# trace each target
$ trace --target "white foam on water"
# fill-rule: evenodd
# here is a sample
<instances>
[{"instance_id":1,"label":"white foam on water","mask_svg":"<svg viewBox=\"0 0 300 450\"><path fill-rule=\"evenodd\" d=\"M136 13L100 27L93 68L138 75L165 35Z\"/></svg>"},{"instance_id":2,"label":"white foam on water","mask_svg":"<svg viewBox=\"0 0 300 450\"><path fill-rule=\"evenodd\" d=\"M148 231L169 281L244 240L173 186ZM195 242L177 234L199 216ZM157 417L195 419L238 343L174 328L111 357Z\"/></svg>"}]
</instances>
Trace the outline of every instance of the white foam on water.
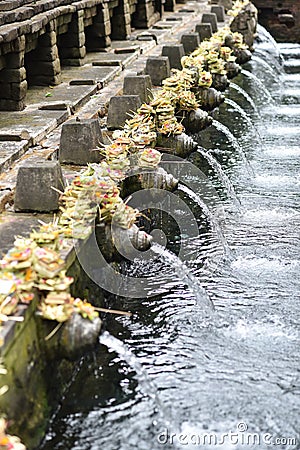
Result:
<instances>
[{"instance_id":1,"label":"white foam on water","mask_svg":"<svg viewBox=\"0 0 300 450\"><path fill-rule=\"evenodd\" d=\"M300 155L300 147L292 146L288 147L284 146L278 146L274 147L269 147L265 149L264 148L264 153L269 156L274 158L284 158L299 157Z\"/></svg>"},{"instance_id":2,"label":"white foam on water","mask_svg":"<svg viewBox=\"0 0 300 450\"><path fill-rule=\"evenodd\" d=\"M279 318L275 318L271 323L264 322L248 323L243 319L238 320L236 324L224 331L225 334L245 339L254 339L254 341L258 337L268 340L271 338L275 339L278 338L283 339L294 340L299 339L299 332L294 329L286 327L280 320Z\"/></svg>"},{"instance_id":3,"label":"white foam on water","mask_svg":"<svg viewBox=\"0 0 300 450\"><path fill-rule=\"evenodd\" d=\"M277 187L281 186L288 187L296 187L294 186L300 184L300 175L296 176L280 175L268 175L264 174L262 175L256 175L254 178L254 182L262 186L273 187Z\"/></svg>"},{"instance_id":4,"label":"white foam on water","mask_svg":"<svg viewBox=\"0 0 300 450\"><path fill-rule=\"evenodd\" d=\"M275 221L277 226L279 222L284 222L288 220L293 218L300 217L300 213L292 208L274 208L272 209L260 209L250 210L246 211L243 215L243 219L261 223L265 225L268 224L272 225Z\"/></svg>"},{"instance_id":5,"label":"white foam on water","mask_svg":"<svg viewBox=\"0 0 300 450\"><path fill-rule=\"evenodd\" d=\"M273 258L271 259L262 257L258 257L254 255L250 255L245 257L241 256L231 263L231 267L239 271L253 271L259 273L257 274L266 273L279 272L281 271L292 270L299 267L299 260Z\"/></svg>"}]
</instances>

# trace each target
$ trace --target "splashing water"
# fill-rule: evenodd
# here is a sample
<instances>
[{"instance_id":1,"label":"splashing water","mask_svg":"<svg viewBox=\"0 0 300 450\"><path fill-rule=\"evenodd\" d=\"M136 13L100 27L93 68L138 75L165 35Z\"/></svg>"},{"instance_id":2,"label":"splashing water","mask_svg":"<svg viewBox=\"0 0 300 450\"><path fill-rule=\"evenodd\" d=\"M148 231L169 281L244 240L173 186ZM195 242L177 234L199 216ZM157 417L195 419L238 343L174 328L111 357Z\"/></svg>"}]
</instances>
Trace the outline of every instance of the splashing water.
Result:
<instances>
[{"instance_id":1,"label":"splashing water","mask_svg":"<svg viewBox=\"0 0 300 450\"><path fill-rule=\"evenodd\" d=\"M266 100L273 105L274 105L274 101L270 93L261 81L260 79L250 72L244 69L242 69L241 72L241 74L248 78L255 83L257 87L257 92L256 90L257 95L261 96L261 94L263 94Z\"/></svg>"},{"instance_id":2,"label":"splashing water","mask_svg":"<svg viewBox=\"0 0 300 450\"><path fill-rule=\"evenodd\" d=\"M225 101L224 103L230 106L236 110L242 117L251 129L253 134L257 139L258 143L259 141L260 146L262 146L262 144L260 136L258 131L254 124L252 122L250 118L243 108L240 106L234 101L230 99L225 99Z\"/></svg>"},{"instance_id":3,"label":"splashing water","mask_svg":"<svg viewBox=\"0 0 300 450\"><path fill-rule=\"evenodd\" d=\"M279 47L277 43L273 37L262 25L258 24L257 25L257 32L259 36L264 38L264 40L270 44L271 44L274 49L277 56L280 57L280 51Z\"/></svg>"},{"instance_id":4,"label":"splashing water","mask_svg":"<svg viewBox=\"0 0 300 450\"><path fill-rule=\"evenodd\" d=\"M263 66L266 70L268 74L270 74L273 79L273 82L277 84L278 81L282 81L279 79L278 78L278 74L270 64L261 57L257 55L253 55L251 61L253 61ZM257 72L259 73L258 70Z\"/></svg>"},{"instance_id":5,"label":"splashing water","mask_svg":"<svg viewBox=\"0 0 300 450\"><path fill-rule=\"evenodd\" d=\"M214 119L212 123L212 124L216 129L224 134L232 144L234 150L236 150L238 154L239 154L247 169L249 174L253 176L254 174L253 170L246 156L237 139L225 125Z\"/></svg>"},{"instance_id":6,"label":"splashing water","mask_svg":"<svg viewBox=\"0 0 300 450\"><path fill-rule=\"evenodd\" d=\"M272 68L274 70L276 70L277 74L281 76L285 74L285 72L284 68L278 60L278 56L273 56L275 55L269 52L266 53L262 48L261 50L258 46L255 49L255 54L257 54L261 56L259 57L268 63ZM280 54L279 57L280 61L284 58ZM272 65L271 66L270 60L272 61Z\"/></svg>"},{"instance_id":7,"label":"splashing water","mask_svg":"<svg viewBox=\"0 0 300 450\"><path fill-rule=\"evenodd\" d=\"M218 222L206 204L199 195L198 195L185 185L179 184L177 189L183 192L197 204L201 208L208 219L212 227L216 233L219 241L222 245L225 255L228 259L232 259L231 252L225 237L222 231Z\"/></svg>"},{"instance_id":8,"label":"splashing water","mask_svg":"<svg viewBox=\"0 0 300 450\"><path fill-rule=\"evenodd\" d=\"M234 89L236 91L242 95L252 108L255 113L259 118L260 116L260 115L256 106L253 100L249 94L242 88L238 85L232 82L230 84L230 88Z\"/></svg>"},{"instance_id":9,"label":"splashing water","mask_svg":"<svg viewBox=\"0 0 300 450\"><path fill-rule=\"evenodd\" d=\"M197 148L197 153L201 154L201 155L209 164L212 168L213 168L222 184L226 189L228 195L230 199L232 199L236 207L240 208L241 203L236 194L233 186L230 180L224 171L220 163L209 153L205 151L200 147Z\"/></svg>"},{"instance_id":10,"label":"splashing water","mask_svg":"<svg viewBox=\"0 0 300 450\"><path fill-rule=\"evenodd\" d=\"M210 314L214 310L214 306L206 291L199 281L191 272L184 262L183 262L173 253L162 246L156 243L151 246L151 250L163 258L164 262L172 267L177 275L181 281L185 283L195 297L197 305L201 307L204 312Z\"/></svg>"},{"instance_id":11,"label":"splashing water","mask_svg":"<svg viewBox=\"0 0 300 450\"><path fill-rule=\"evenodd\" d=\"M116 338L106 330L99 336L99 342L107 347L109 352L116 352L120 358L126 362L135 372L140 385L141 391L155 402L161 411L161 406L160 401L156 394L157 389L149 378L147 372L141 364L138 359L133 353L123 342Z\"/></svg>"}]
</instances>

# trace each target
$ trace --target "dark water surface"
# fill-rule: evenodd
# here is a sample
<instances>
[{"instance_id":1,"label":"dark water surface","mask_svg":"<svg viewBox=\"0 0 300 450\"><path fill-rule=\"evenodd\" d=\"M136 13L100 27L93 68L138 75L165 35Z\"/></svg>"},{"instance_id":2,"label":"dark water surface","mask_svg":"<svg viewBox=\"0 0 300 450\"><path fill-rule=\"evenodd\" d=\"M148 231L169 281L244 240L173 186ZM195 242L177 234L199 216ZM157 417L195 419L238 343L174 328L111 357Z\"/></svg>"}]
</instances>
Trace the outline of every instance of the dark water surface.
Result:
<instances>
[{"instance_id":1,"label":"dark water surface","mask_svg":"<svg viewBox=\"0 0 300 450\"><path fill-rule=\"evenodd\" d=\"M221 218L221 227L231 251L231 258L220 259L218 242L209 230L199 238L188 242L192 257L189 262L190 269L206 289L215 306L215 313L206 316L190 290L178 277L178 273L157 256L154 262L138 262L127 267L127 274L143 273L153 280L153 291L160 295L145 299L125 299L117 305L135 312L134 317L110 319L106 329L127 346L106 339L107 345L120 346L121 357L100 344L98 350L85 358L52 423L41 450L154 450L162 448L279 449L300 448L300 293L299 289L300 215L299 205L300 185L300 105L295 103L281 104L278 99L274 105L259 97L259 84L243 75L233 80L252 97L261 115L259 120L253 113L253 122L262 140L262 145L230 103L218 118L238 139L252 167L254 175L250 175L244 163L224 135L211 127L200 140L218 158L234 186L241 203L241 212L231 207L231 200L222 200L226 218ZM247 67L258 77L262 71L265 87L278 96L287 89L295 91L300 90L300 75L278 75L273 67L273 77L267 77L259 58ZM227 94L250 114L249 102L235 88ZM273 55L269 56L263 43L258 57L272 62ZM209 271L203 262L218 259L217 269ZM211 177L217 189L222 189L212 170ZM197 205L192 201L190 206L197 215ZM161 282L165 278L164 292L160 293ZM278 79L278 86L274 85L274 77ZM167 431L176 435L167 437ZM289 47L284 46L286 55Z\"/></svg>"}]
</instances>

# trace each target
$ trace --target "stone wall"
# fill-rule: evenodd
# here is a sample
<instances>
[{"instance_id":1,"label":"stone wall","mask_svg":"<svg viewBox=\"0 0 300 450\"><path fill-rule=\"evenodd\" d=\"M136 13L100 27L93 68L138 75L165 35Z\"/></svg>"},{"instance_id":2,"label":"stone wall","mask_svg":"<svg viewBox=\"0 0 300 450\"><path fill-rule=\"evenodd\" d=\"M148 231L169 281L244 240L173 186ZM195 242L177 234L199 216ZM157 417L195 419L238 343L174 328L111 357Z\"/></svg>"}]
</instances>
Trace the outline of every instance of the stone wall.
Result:
<instances>
[{"instance_id":1,"label":"stone wall","mask_svg":"<svg viewBox=\"0 0 300 450\"><path fill-rule=\"evenodd\" d=\"M5 0L0 3L0 110L22 110L25 106L25 99L28 86L35 85L58 85L61 81L61 65L82 66L87 52L107 49L111 44L111 39L125 39L130 35L132 27L141 28L147 28L161 17L161 0L83 0L79 1L55 0L46 1L42 0L33 1L27 0Z\"/></svg>"},{"instance_id":2,"label":"stone wall","mask_svg":"<svg viewBox=\"0 0 300 450\"><path fill-rule=\"evenodd\" d=\"M291 42L300 43L300 0L281 0L280 2L273 0L252 0L258 9L259 15L259 21L274 37L278 42Z\"/></svg>"}]
</instances>

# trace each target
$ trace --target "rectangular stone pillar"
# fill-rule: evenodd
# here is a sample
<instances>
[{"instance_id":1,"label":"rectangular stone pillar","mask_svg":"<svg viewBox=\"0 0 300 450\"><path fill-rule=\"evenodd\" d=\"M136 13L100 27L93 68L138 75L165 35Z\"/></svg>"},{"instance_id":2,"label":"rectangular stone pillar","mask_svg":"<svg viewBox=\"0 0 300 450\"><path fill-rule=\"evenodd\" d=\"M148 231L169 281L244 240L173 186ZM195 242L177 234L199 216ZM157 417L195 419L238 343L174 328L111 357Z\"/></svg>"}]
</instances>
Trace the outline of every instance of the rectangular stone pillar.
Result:
<instances>
[{"instance_id":1,"label":"rectangular stone pillar","mask_svg":"<svg viewBox=\"0 0 300 450\"><path fill-rule=\"evenodd\" d=\"M97 15L93 19L93 24L85 29L86 47L87 51L98 51L108 47L111 45L111 41L110 37L111 31L111 27L109 11L108 4L99 4L97 11Z\"/></svg>"},{"instance_id":2,"label":"rectangular stone pillar","mask_svg":"<svg viewBox=\"0 0 300 450\"><path fill-rule=\"evenodd\" d=\"M61 68L57 45L56 26L54 21L47 26L47 31L38 38L38 43L37 48L28 54L26 58L27 78L29 85L58 85L61 81Z\"/></svg>"},{"instance_id":3,"label":"rectangular stone pillar","mask_svg":"<svg viewBox=\"0 0 300 450\"><path fill-rule=\"evenodd\" d=\"M130 8L128 0L120 0L118 6L113 9L113 14L111 18L111 28L112 26L111 38L115 40L120 40L125 39L130 36L131 32L131 21Z\"/></svg>"},{"instance_id":4,"label":"rectangular stone pillar","mask_svg":"<svg viewBox=\"0 0 300 450\"><path fill-rule=\"evenodd\" d=\"M176 1L174 0L166 0L164 4L164 10L166 11L173 12L175 9Z\"/></svg>"},{"instance_id":5,"label":"rectangular stone pillar","mask_svg":"<svg viewBox=\"0 0 300 450\"><path fill-rule=\"evenodd\" d=\"M19 36L13 43L12 48L14 51L5 55L4 56L3 64L4 68L0 72L0 90L1 94L0 103L0 110L6 110L10 111L15 110L21 111L25 106L24 102L27 91L26 71L24 65L25 41L25 36Z\"/></svg>"},{"instance_id":6,"label":"rectangular stone pillar","mask_svg":"<svg viewBox=\"0 0 300 450\"><path fill-rule=\"evenodd\" d=\"M160 12L156 10L156 3L152 0L139 0L136 6L136 10L132 17L132 25L136 28L148 28L152 26L156 22L160 19Z\"/></svg>"},{"instance_id":7,"label":"rectangular stone pillar","mask_svg":"<svg viewBox=\"0 0 300 450\"><path fill-rule=\"evenodd\" d=\"M67 33L60 35L58 39L59 41L59 52L62 66L63 65L79 66L83 64L83 60L86 55L85 39L84 24L84 12L85 11L81 10L74 13L71 21L68 26L68 30Z\"/></svg>"}]
</instances>

